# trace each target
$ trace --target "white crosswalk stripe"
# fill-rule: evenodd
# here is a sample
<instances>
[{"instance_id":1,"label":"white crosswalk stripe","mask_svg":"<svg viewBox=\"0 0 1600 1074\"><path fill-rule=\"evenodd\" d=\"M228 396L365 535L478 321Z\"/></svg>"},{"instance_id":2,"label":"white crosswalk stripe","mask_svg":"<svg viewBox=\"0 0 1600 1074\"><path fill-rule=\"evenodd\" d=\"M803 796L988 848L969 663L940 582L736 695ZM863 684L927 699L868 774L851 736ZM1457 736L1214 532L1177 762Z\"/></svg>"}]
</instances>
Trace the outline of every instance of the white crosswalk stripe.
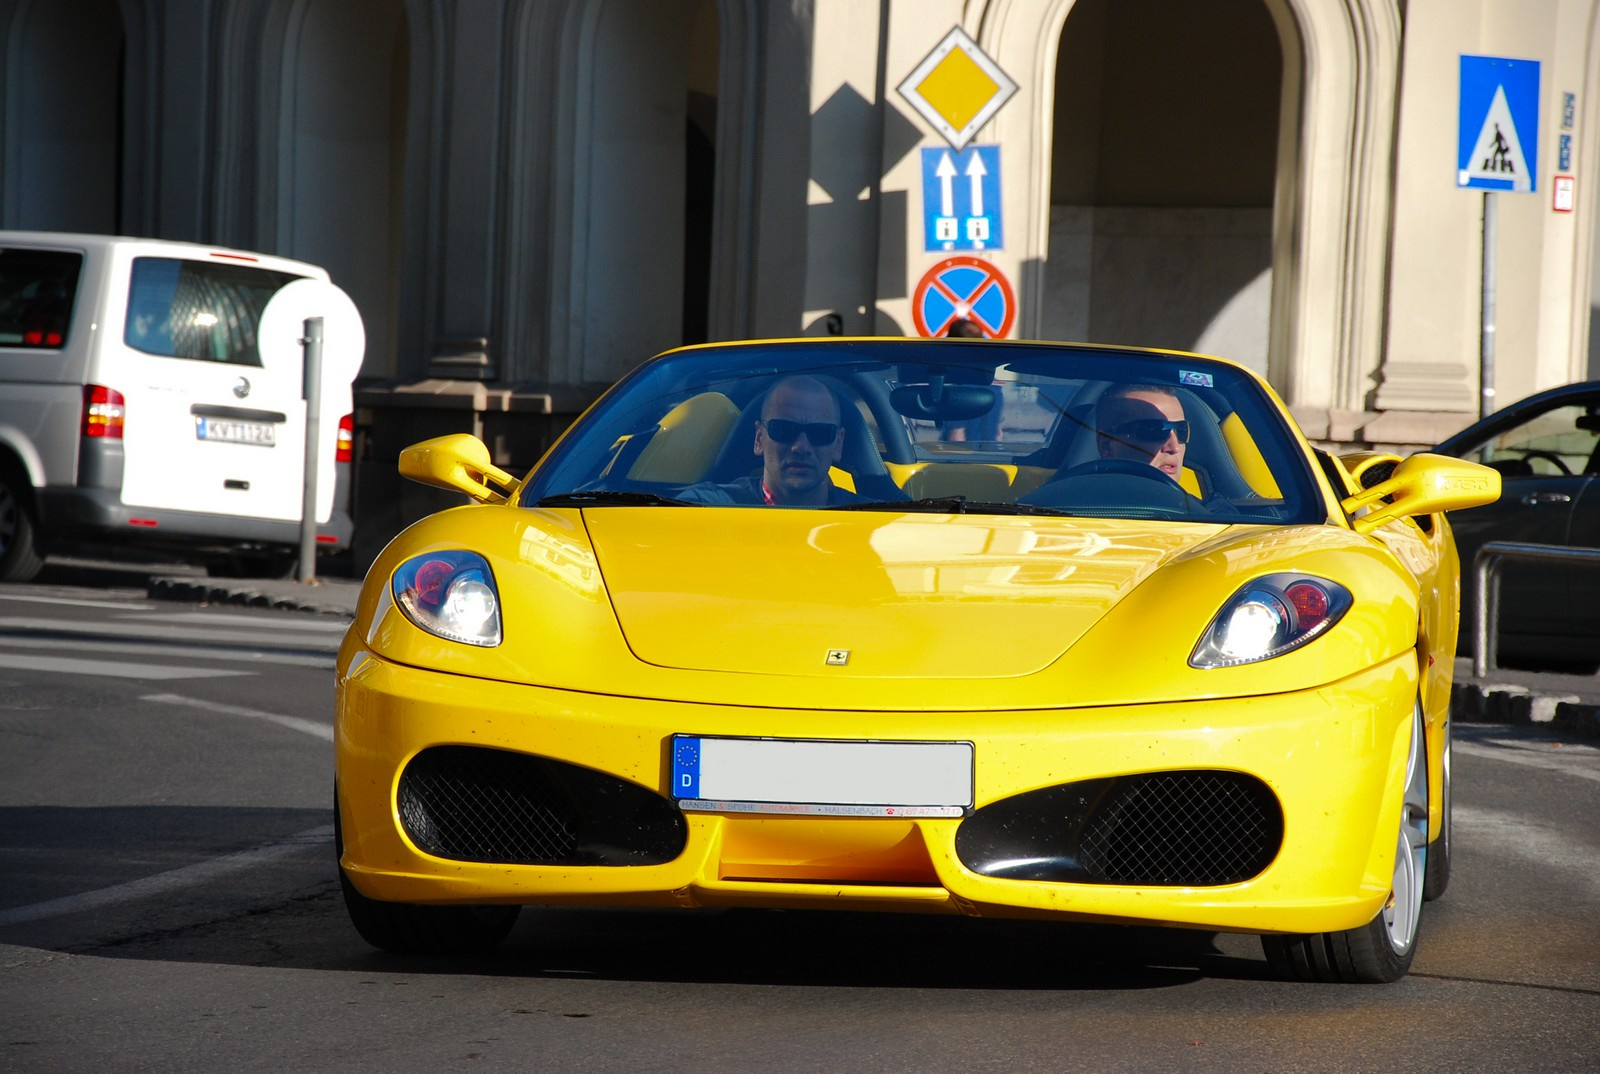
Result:
<instances>
[{"instance_id":1,"label":"white crosswalk stripe","mask_svg":"<svg viewBox=\"0 0 1600 1074\"><path fill-rule=\"evenodd\" d=\"M165 666L136 664L104 660L57 657L33 654L13 654L0 652L0 668L49 672L72 675L158 680L228 677L253 674L249 671L189 666Z\"/></svg>"},{"instance_id":2,"label":"white crosswalk stripe","mask_svg":"<svg viewBox=\"0 0 1600 1074\"><path fill-rule=\"evenodd\" d=\"M207 657L256 664L292 666L331 669L336 665L332 652L325 655L280 651L264 648L231 648L226 650L202 650ZM195 647L155 643L94 641L90 646L96 653L112 653L160 658L192 659L198 654ZM0 650L15 649L60 651L63 644L59 637L7 637L0 634Z\"/></svg>"},{"instance_id":3,"label":"white crosswalk stripe","mask_svg":"<svg viewBox=\"0 0 1600 1074\"><path fill-rule=\"evenodd\" d=\"M143 601L92 600L0 591L0 669L76 676L154 681L252 676L279 666L332 669L345 623L292 616L249 615L171 609ZM84 618L82 608L104 609L108 614Z\"/></svg>"}]
</instances>

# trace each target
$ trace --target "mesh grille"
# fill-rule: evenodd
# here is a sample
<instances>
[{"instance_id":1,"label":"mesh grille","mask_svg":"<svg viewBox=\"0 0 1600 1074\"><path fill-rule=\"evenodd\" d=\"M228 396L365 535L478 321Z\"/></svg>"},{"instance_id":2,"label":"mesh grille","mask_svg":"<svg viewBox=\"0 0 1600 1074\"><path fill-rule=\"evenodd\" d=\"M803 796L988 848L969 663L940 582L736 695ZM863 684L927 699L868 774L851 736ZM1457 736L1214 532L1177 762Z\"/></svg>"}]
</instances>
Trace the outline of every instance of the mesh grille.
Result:
<instances>
[{"instance_id":1,"label":"mesh grille","mask_svg":"<svg viewBox=\"0 0 1600 1074\"><path fill-rule=\"evenodd\" d=\"M674 859L686 842L686 824L671 803L647 790L605 774L540 757L477 747L447 746L423 750L406 768L399 785L398 806L403 827L416 845L429 854L450 859L515 864L652 864Z\"/></svg>"},{"instance_id":2,"label":"mesh grille","mask_svg":"<svg viewBox=\"0 0 1600 1074\"><path fill-rule=\"evenodd\" d=\"M1202 886L1235 883L1259 874L1270 862L1281 840L1281 817L1274 800L1261 782L1231 772L1200 771L1161 773L1122 780L1087 820L1080 843L1083 866L1091 873L1110 883Z\"/></svg>"},{"instance_id":3,"label":"mesh grille","mask_svg":"<svg viewBox=\"0 0 1600 1074\"><path fill-rule=\"evenodd\" d=\"M570 857L577 844L576 830L560 798L543 780L533 779L526 760L508 752L489 750L458 751L434 748L419 756L407 769L400 790L400 813L408 833L421 849L440 856L467 860L524 863L559 861ZM470 751L470 759L459 755Z\"/></svg>"}]
</instances>

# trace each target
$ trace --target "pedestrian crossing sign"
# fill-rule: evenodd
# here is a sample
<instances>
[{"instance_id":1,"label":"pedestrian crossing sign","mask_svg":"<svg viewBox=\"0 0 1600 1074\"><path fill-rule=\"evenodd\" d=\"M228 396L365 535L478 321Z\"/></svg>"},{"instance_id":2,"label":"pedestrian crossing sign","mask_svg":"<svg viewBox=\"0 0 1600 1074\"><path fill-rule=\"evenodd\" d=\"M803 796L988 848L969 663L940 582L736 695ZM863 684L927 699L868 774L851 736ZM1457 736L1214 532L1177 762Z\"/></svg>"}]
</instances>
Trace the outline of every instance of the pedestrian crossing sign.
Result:
<instances>
[{"instance_id":1,"label":"pedestrian crossing sign","mask_svg":"<svg viewBox=\"0 0 1600 1074\"><path fill-rule=\"evenodd\" d=\"M1538 61L1481 56L1461 55L1460 62L1457 187L1532 194L1537 188L1537 168L1540 65Z\"/></svg>"}]
</instances>

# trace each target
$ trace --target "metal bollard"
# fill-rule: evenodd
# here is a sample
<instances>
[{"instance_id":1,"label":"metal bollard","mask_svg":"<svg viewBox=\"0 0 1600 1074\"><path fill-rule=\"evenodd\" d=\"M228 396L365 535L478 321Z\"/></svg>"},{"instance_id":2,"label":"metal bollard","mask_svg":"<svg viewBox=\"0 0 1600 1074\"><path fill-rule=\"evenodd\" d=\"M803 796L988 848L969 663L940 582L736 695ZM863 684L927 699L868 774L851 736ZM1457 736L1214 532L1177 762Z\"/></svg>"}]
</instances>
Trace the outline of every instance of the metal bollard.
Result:
<instances>
[{"instance_id":1,"label":"metal bollard","mask_svg":"<svg viewBox=\"0 0 1600 1074\"><path fill-rule=\"evenodd\" d=\"M319 316L305 319L303 391L306 408L302 509L297 577L299 583L315 582L316 558L316 520L318 456L320 437L320 401L322 372L323 318Z\"/></svg>"},{"instance_id":2,"label":"metal bollard","mask_svg":"<svg viewBox=\"0 0 1600 1074\"><path fill-rule=\"evenodd\" d=\"M1512 542L1488 542L1479 548L1474 558L1474 565L1478 598L1474 618L1474 676L1482 679L1494 665L1498 642L1497 622L1500 588L1499 568L1506 560L1513 559L1538 562L1575 563L1600 567L1600 549Z\"/></svg>"}]
</instances>

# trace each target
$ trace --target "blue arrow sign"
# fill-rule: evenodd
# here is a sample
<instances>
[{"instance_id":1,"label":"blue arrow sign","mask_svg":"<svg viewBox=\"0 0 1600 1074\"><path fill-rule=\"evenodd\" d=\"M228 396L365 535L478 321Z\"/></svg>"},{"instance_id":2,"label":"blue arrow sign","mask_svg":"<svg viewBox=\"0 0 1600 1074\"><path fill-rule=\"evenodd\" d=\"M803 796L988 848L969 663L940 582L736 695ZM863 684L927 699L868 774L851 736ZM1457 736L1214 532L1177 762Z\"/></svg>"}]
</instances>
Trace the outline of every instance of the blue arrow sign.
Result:
<instances>
[{"instance_id":1,"label":"blue arrow sign","mask_svg":"<svg viewBox=\"0 0 1600 1074\"><path fill-rule=\"evenodd\" d=\"M970 146L960 151L942 148L922 150L923 189L925 218L925 247L926 251L991 250L1003 248L999 146Z\"/></svg>"},{"instance_id":2,"label":"blue arrow sign","mask_svg":"<svg viewBox=\"0 0 1600 1074\"><path fill-rule=\"evenodd\" d=\"M1460 56L1457 187L1529 193L1537 190L1537 168L1540 73L1539 61L1464 55Z\"/></svg>"}]
</instances>

